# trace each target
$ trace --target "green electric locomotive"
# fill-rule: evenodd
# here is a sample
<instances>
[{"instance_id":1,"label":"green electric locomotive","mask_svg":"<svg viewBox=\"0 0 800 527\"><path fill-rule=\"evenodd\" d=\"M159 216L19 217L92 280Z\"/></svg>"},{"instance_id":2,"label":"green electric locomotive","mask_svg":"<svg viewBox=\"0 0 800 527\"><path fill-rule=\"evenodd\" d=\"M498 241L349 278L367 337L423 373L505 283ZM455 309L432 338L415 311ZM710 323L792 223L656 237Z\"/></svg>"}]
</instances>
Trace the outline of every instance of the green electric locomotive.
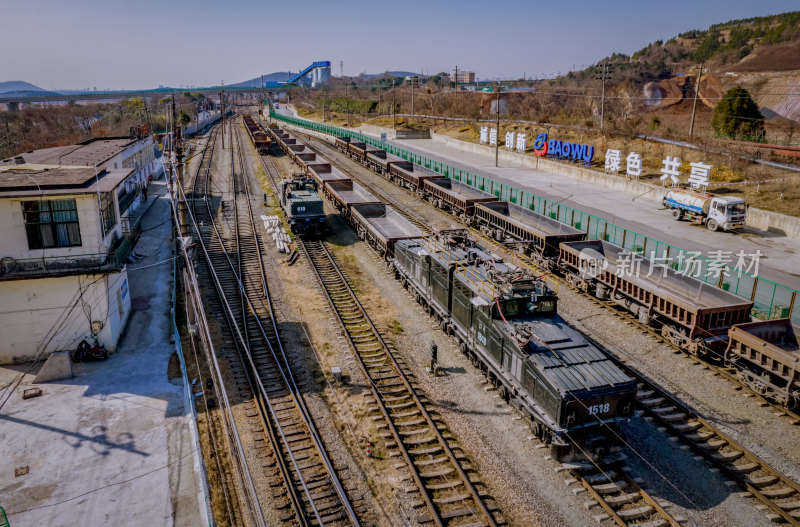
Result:
<instances>
[{"instance_id":1,"label":"green electric locomotive","mask_svg":"<svg viewBox=\"0 0 800 527\"><path fill-rule=\"evenodd\" d=\"M635 382L557 313L557 296L543 281L527 275L517 267L485 252L469 240L463 230L432 237L397 241L392 264L398 279L439 319L444 330L458 339L461 349L489 378L504 399L509 400L529 417L531 427L535 434L551 446L553 458L562 461L576 459L589 452L599 457L612 451L619 441L618 423L633 416L636 390Z\"/></svg>"},{"instance_id":2,"label":"green electric locomotive","mask_svg":"<svg viewBox=\"0 0 800 527\"><path fill-rule=\"evenodd\" d=\"M296 175L291 179L282 181L280 187L280 204L286 215L292 232L299 235L311 236L318 233L326 216L324 212L322 200L317 191L317 183L313 180L300 175Z\"/></svg>"}]
</instances>

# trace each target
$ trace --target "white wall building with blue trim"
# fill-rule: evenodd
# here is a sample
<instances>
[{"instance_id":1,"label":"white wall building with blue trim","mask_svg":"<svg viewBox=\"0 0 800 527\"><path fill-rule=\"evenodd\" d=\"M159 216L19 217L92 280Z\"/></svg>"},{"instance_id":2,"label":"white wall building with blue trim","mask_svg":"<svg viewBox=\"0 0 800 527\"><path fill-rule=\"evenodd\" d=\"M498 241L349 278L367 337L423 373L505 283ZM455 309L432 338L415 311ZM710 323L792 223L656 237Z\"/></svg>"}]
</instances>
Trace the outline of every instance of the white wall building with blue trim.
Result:
<instances>
[{"instance_id":1,"label":"white wall building with blue trim","mask_svg":"<svg viewBox=\"0 0 800 527\"><path fill-rule=\"evenodd\" d=\"M125 189L137 176L135 167L99 169L84 167L20 164L0 167L0 261L0 363L14 363L46 359L54 351L74 350L84 338L91 343L93 334L110 351L114 351L130 315L132 293L128 287L127 260L141 231L139 217L131 215L131 207L120 208L120 204L126 197Z\"/></svg>"}]
</instances>

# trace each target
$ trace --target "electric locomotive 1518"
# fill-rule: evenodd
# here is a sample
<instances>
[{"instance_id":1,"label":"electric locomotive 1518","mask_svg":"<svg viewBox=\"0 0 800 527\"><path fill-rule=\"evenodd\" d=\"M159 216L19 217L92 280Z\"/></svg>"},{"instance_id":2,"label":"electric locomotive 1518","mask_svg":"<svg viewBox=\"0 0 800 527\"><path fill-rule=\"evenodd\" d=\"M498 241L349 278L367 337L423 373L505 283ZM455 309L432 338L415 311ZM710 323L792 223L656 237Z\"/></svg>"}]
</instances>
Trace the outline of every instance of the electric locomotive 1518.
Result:
<instances>
[{"instance_id":1,"label":"electric locomotive 1518","mask_svg":"<svg viewBox=\"0 0 800 527\"><path fill-rule=\"evenodd\" d=\"M484 371L504 399L509 400L529 417L531 429L550 446L554 458L563 461L579 458L586 452L601 456L610 452L619 441L618 423L633 416L636 389L635 382L610 360L604 351L591 343L557 314L557 296L543 281L526 274L519 268L485 252L466 237L450 235L397 241L393 266L397 275L440 320L443 328L458 339L462 350Z\"/></svg>"}]
</instances>

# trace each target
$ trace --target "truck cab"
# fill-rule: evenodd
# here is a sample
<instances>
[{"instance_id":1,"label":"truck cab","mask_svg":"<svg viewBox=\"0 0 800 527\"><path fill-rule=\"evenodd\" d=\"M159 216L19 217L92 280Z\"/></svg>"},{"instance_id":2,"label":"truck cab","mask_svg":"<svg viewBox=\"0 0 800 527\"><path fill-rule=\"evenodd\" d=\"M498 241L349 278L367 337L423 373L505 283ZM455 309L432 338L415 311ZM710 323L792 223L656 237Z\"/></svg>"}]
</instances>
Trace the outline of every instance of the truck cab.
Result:
<instances>
[{"instance_id":1,"label":"truck cab","mask_svg":"<svg viewBox=\"0 0 800 527\"><path fill-rule=\"evenodd\" d=\"M726 231L743 227L746 219L746 205L744 200L740 198L725 196L714 197L711 201L708 217L707 225L711 230L710 220L714 220L719 227Z\"/></svg>"}]
</instances>

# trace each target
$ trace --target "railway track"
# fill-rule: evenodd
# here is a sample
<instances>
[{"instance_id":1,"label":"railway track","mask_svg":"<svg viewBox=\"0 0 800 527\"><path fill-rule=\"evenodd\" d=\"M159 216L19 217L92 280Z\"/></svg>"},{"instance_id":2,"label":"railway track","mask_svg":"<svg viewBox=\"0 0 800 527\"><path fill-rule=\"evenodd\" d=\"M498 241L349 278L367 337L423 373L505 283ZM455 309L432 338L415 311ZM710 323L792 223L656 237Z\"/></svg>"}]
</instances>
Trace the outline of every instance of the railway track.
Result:
<instances>
[{"instance_id":1,"label":"railway track","mask_svg":"<svg viewBox=\"0 0 800 527\"><path fill-rule=\"evenodd\" d=\"M652 382L635 369L614 355L609 356L617 365L638 381L637 407L647 420L654 421L662 432L668 433L686 445L749 495L757 499L770 521L782 521L792 525L800 525L800 486L716 427L674 396ZM601 300L590 294L575 288L571 288L596 304L608 308L614 315L655 339L670 345L675 351L686 354L653 328L641 323L636 316L626 311L611 300ZM521 261L535 269L537 264L528 258L520 256ZM498 250L500 245L485 237L482 241Z\"/></svg>"},{"instance_id":2,"label":"railway track","mask_svg":"<svg viewBox=\"0 0 800 527\"><path fill-rule=\"evenodd\" d=\"M647 379L637 371L615 357L610 356L616 363L638 381L637 406L645 418L656 422L660 430L675 437L727 477L729 482L738 486L759 502L759 507L771 521L800 525L800 486L704 419L695 411ZM587 472L588 466L571 472L618 525L626 525L628 521L639 521L642 516L658 515L660 525L676 525L675 520L651 497L646 494L623 469L620 464L611 472ZM624 310L611 301L604 301L579 290L595 303L610 308L612 312L657 340L669 344L678 352L690 355L676 346L653 328L639 322L638 318ZM425 225L421 214L410 215L403 204L397 207L397 199L389 193L382 191L361 178L356 178L388 203L394 203L396 209L417 225ZM480 238L487 247L502 254L509 251L499 243L472 229L473 234ZM540 268L532 259L517 255L518 262L540 274L549 275L558 284L559 280ZM735 376L722 367L708 363L709 368L725 378L740 385ZM800 415L763 399L783 413L800 421ZM329 160L331 152L339 153L334 148L324 145ZM321 140L302 134L317 145ZM339 167L352 175L352 171Z\"/></svg>"},{"instance_id":3,"label":"railway track","mask_svg":"<svg viewBox=\"0 0 800 527\"><path fill-rule=\"evenodd\" d=\"M800 527L800 486L712 424L675 397L648 380L635 369L616 358L612 357L619 366L638 380L637 404L648 419L657 423L662 430L677 438L751 496L761 504L768 518L773 521L781 521ZM587 293L584 294L595 303L611 308L614 314L655 338L671 345L671 343L650 327L638 322L638 318L617 308L613 302L601 300Z\"/></svg>"},{"instance_id":4,"label":"railway track","mask_svg":"<svg viewBox=\"0 0 800 527\"><path fill-rule=\"evenodd\" d=\"M213 344L204 341L206 363L202 364L197 355L198 346L191 339L199 380L208 379L204 387L212 388L221 412L214 412L212 401L204 389L202 395L205 404L211 453L206 453L207 457L212 458L216 472L215 484L212 488L212 502L225 509L225 518L214 518L224 525L236 526L245 525L266 525L256 492L254 483L247 464L246 456L232 409L233 405L225 388L221 368ZM195 181L209 173L219 128L215 128L208 137L195 176ZM204 282L211 282L206 267L200 265L196 276ZM196 209L195 223L208 223L204 209ZM210 310L211 314L224 319L225 315L221 310L221 306L214 304ZM222 441L227 445L230 458L222 449ZM214 493L223 494L215 499ZM235 398L233 402L238 402L235 394L230 394ZM200 332L201 341L204 335ZM193 202L196 195L192 195Z\"/></svg>"},{"instance_id":5,"label":"railway track","mask_svg":"<svg viewBox=\"0 0 800 527\"><path fill-rule=\"evenodd\" d=\"M294 130L295 135L302 137L309 149L325 157L331 164L349 175L355 180L370 189L368 190L386 203L396 203L397 199L388 192L376 187L357 174L351 169L345 166L340 162L334 160L333 157L351 159L334 147L315 137ZM407 206L401 207L394 207L396 211L407 219L424 233L431 233L432 231L430 224L422 213ZM419 202L418 205L423 205L424 201L415 196ZM404 192L407 190L397 188L398 191ZM365 167L365 170L371 170ZM358 161L351 160L355 163Z\"/></svg>"},{"instance_id":6,"label":"railway track","mask_svg":"<svg viewBox=\"0 0 800 527\"><path fill-rule=\"evenodd\" d=\"M457 447L439 419L431 414L414 388L411 381L358 300L345 275L323 242L298 239L298 244L306 260L310 263L332 309L336 315L355 354L359 367L367 380L376 403L370 408L373 420L384 420L382 436L390 456L403 459L402 467L407 468L427 510L418 519L422 524L431 523L438 526L457 526L470 527L503 525L504 521L498 517L495 506L487 504L488 498L478 491L466 471L464 461L466 457ZM274 189L282 176L270 158L262 161Z\"/></svg>"},{"instance_id":7,"label":"railway track","mask_svg":"<svg viewBox=\"0 0 800 527\"><path fill-rule=\"evenodd\" d=\"M391 456L401 458L420 492L429 514L420 518L422 523L431 522L438 526L494 526L500 523L493 509L475 487L466 471L463 453L457 453L451 443L449 433L441 430L445 426L431 415L401 366L358 300L346 277L322 241L301 240L300 245L312 267L334 312L343 328L362 372L368 380L376 404L370 408L374 419L386 421L382 435Z\"/></svg>"},{"instance_id":8,"label":"railway track","mask_svg":"<svg viewBox=\"0 0 800 527\"><path fill-rule=\"evenodd\" d=\"M587 491L604 512L594 516L597 521L610 520L621 527L644 524L650 527L661 527L665 526L678 527L682 524L665 510L665 506L643 489L638 484L627 472L621 459L607 465L602 466L590 463L572 465L571 472L576 479Z\"/></svg>"},{"instance_id":9,"label":"railway track","mask_svg":"<svg viewBox=\"0 0 800 527\"><path fill-rule=\"evenodd\" d=\"M582 484L604 512L595 516L600 520L610 519L620 526L632 525L644 521L653 527L669 525L675 527L681 524L665 510L663 505L641 488L627 472L627 468L619 461L604 467L589 461L585 463L566 465L575 479ZM315 145L312 149L324 155L326 159L367 187L385 202L395 204L395 209L428 234L431 230L423 213L418 211L410 212L405 204L397 204L397 200L391 193L383 191L364 179L356 176L352 170L342 164L332 161L332 157L342 155L334 148L306 134L297 134ZM306 243L306 253L316 266L314 253L310 252ZM522 262L531 270L538 269L532 261ZM329 266L322 257L322 264L327 274L336 274L325 266ZM493 243L475 230L472 233L482 238L487 242ZM413 196L420 205L424 205L418 196ZM326 248L316 248L318 253ZM327 258L333 259L328 253ZM331 300L332 307L335 301Z\"/></svg>"},{"instance_id":10,"label":"railway track","mask_svg":"<svg viewBox=\"0 0 800 527\"><path fill-rule=\"evenodd\" d=\"M217 218L213 190L222 183L211 183L210 159L204 174L199 173L194 182L194 227L203 249L209 281L216 285L220 306L211 312L216 318L227 322L222 338L237 349L228 356L234 379L244 399L248 399L246 414L256 441L268 451L263 460L274 500L284 506L280 518L283 523L305 525L359 525L359 520L327 453L311 416L300 393L306 387L295 381L279 335L262 261L261 244L252 211L239 127L233 125L231 156L231 206L223 208L222 222Z\"/></svg>"}]
</instances>

